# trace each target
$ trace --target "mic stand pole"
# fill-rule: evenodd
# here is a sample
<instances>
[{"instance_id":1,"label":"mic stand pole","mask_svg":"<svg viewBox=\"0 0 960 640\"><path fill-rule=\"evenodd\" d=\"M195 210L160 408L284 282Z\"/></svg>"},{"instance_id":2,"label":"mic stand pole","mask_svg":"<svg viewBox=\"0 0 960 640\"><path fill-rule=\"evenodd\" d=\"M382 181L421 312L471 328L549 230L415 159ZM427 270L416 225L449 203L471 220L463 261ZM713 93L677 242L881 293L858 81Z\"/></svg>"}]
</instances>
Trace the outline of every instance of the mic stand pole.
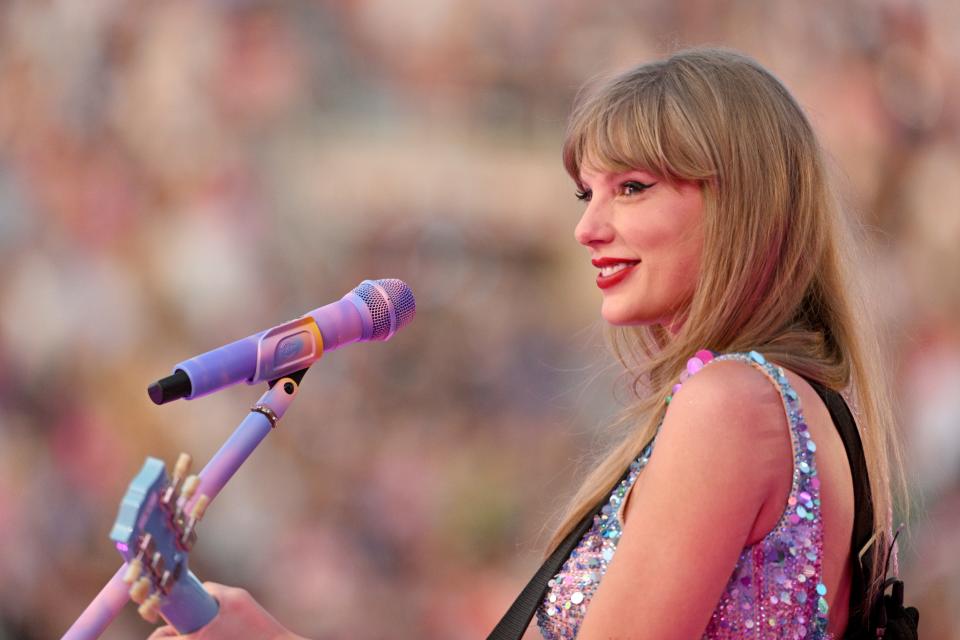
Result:
<instances>
[{"instance_id":1,"label":"mic stand pole","mask_svg":"<svg viewBox=\"0 0 960 640\"><path fill-rule=\"evenodd\" d=\"M199 474L200 484L194 496L185 505L186 512L201 495L207 495L211 502L235 473L283 416L299 390L299 384L307 368L270 383L269 388L251 409L247 415ZM96 640L116 617L129 599L129 586L122 581L127 566L125 562L61 638L64 640Z\"/></svg>"}]
</instances>

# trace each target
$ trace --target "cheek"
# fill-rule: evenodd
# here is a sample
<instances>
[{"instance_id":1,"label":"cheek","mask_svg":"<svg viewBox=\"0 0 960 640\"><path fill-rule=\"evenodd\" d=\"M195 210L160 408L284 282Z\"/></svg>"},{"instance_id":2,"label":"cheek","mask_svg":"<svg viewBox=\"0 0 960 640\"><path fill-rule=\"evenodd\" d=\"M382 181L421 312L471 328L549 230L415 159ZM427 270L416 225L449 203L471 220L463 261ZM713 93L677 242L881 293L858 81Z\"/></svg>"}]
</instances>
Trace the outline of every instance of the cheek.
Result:
<instances>
[{"instance_id":1,"label":"cheek","mask_svg":"<svg viewBox=\"0 0 960 640\"><path fill-rule=\"evenodd\" d=\"M677 278L680 286L686 295L690 295L694 292L699 274L703 248L703 241L702 234L685 240L682 246L677 266Z\"/></svg>"},{"instance_id":2,"label":"cheek","mask_svg":"<svg viewBox=\"0 0 960 640\"><path fill-rule=\"evenodd\" d=\"M648 225L644 230L638 230L635 236L636 246L647 267L647 272L663 285L675 293L685 296L691 294L695 287L699 272L704 240L702 227L699 219L689 220L679 216L665 220L657 225Z\"/></svg>"},{"instance_id":3,"label":"cheek","mask_svg":"<svg viewBox=\"0 0 960 640\"><path fill-rule=\"evenodd\" d=\"M638 252L642 260L649 263L652 268L670 270L681 268L697 267L703 243L702 230L698 225L688 225L678 218L670 219L665 216L663 220L657 223L650 223L632 230L631 243Z\"/></svg>"},{"instance_id":4,"label":"cheek","mask_svg":"<svg viewBox=\"0 0 960 640\"><path fill-rule=\"evenodd\" d=\"M640 224L636 224L627 230L629 242L640 254L641 258L653 259L654 257L670 251L677 246L683 235L682 225L678 224L676 220L671 220L669 216L651 216Z\"/></svg>"},{"instance_id":5,"label":"cheek","mask_svg":"<svg viewBox=\"0 0 960 640\"><path fill-rule=\"evenodd\" d=\"M691 221L688 225L678 229L674 237L675 267L687 279L694 280L699 270L704 242L704 232L700 218Z\"/></svg>"}]
</instances>

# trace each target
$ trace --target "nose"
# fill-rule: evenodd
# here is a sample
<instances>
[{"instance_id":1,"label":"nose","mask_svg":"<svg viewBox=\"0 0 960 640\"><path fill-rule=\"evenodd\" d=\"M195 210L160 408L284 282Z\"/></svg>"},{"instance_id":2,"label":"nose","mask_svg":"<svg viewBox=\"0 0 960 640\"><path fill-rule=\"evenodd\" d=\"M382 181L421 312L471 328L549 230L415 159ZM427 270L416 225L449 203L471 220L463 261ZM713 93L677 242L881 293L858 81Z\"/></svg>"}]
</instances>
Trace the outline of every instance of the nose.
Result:
<instances>
[{"instance_id":1,"label":"nose","mask_svg":"<svg viewBox=\"0 0 960 640\"><path fill-rule=\"evenodd\" d=\"M610 222L606 205L595 198L587 206L574 230L574 235L577 242L588 247L598 246L613 241L614 231Z\"/></svg>"}]
</instances>

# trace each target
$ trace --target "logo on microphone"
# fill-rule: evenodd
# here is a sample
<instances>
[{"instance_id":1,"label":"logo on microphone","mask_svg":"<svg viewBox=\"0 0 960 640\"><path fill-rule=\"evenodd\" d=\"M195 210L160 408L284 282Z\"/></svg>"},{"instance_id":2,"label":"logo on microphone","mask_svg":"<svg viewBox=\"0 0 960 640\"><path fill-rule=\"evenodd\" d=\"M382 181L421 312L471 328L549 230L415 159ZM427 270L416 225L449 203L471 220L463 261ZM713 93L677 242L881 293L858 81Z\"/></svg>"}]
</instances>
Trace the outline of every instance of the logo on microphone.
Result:
<instances>
[{"instance_id":1,"label":"logo on microphone","mask_svg":"<svg viewBox=\"0 0 960 640\"><path fill-rule=\"evenodd\" d=\"M277 348L277 361L285 361L299 354L303 349L304 345L304 341L300 334L290 337L280 343Z\"/></svg>"}]
</instances>

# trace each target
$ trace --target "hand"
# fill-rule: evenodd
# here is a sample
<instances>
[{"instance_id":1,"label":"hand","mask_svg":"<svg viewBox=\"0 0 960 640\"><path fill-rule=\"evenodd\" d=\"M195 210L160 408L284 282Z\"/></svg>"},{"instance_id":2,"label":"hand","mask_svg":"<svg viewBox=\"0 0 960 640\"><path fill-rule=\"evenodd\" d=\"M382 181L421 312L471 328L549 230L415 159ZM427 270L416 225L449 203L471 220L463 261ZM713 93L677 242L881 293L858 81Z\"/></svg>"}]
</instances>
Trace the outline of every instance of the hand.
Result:
<instances>
[{"instance_id":1,"label":"hand","mask_svg":"<svg viewBox=\"0 0 960 640\"><path fill-rule=\"evenodd\" d=\"M227 586L207 581L204 586L207 590L219 603L219 612L209 623L198 631L184 636L179 635L174 627L169 625L156 629L147 640L156 640L160 638L183 638L183 640L234 640L239 637L248 640L305 640L287 630L262 607L253 598L246 590Z\"/></svg>"}]
</instances>

